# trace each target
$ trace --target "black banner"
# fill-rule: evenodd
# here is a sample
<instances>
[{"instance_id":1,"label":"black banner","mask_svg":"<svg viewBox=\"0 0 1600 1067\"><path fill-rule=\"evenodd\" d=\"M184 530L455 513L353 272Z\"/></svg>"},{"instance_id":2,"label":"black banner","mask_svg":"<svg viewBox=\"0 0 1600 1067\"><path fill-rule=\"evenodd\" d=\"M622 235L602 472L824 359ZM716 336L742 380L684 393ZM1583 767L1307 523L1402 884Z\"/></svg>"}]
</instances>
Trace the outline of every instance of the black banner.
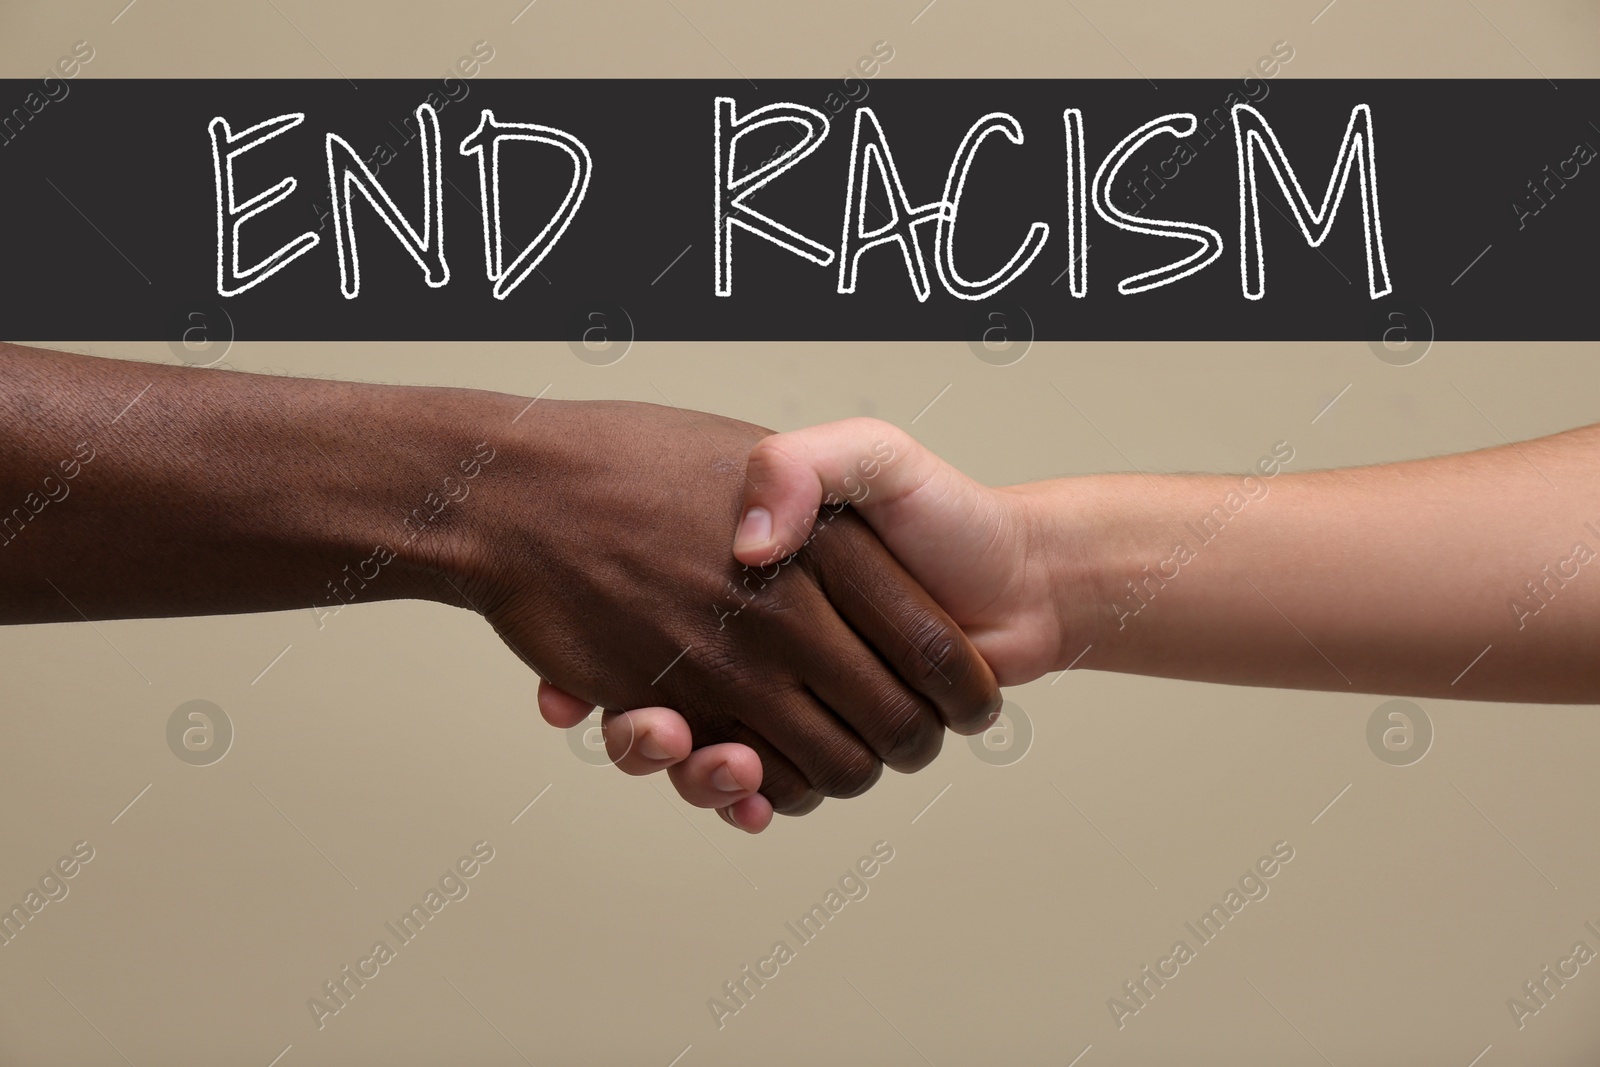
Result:
<instances>
[{"instance_id":1,"label":"black banner","mask_svg":"<svg viewBox=\"0 0 1600 1067\"><path fill-rule=\"evenodd\" d=\"M0 81L0 181L9 223L0 334L9 338L168 339L203 326L257 339L679 339L978 339L997 328L1042 339L1367 339L1397 328L1457 339L1600 339L1595 303L1600 81L1285 80L922 80L828 81L590 80L78 80Z\"/></svg>"}]
</instances>

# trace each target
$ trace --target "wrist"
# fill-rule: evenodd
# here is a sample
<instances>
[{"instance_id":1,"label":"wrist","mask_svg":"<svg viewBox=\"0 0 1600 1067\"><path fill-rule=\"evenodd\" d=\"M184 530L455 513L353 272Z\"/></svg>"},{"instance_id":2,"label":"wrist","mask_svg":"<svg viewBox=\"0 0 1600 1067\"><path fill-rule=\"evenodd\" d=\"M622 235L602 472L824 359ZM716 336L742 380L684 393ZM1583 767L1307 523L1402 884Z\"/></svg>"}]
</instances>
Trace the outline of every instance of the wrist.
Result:
<instances>
[{"instance_id":1,"label":"wrist","mask_svg":"<svg viewBox=\"0 0 1600 1067\"><path fill-rule=\"evenodd\" d=\"M513 594L536 593L547 584L563 585L551 569L554 560L571 558L593 536L585 521L589 510L575 510L574 501L594 502L600 485L613 475L614 447L597 433L590 402L565 401L474 390L439 390L440 396L430 398L422 428L411 431L427 448L420 477L396 519L412 569L427 583L428 597L495 616Z\"/></svg>"},{"instance_id":2,"label":"wrist","mask_svg":"<svg viewBox=\"0 0 1600 1067\"><path fill-rule=\"evenodd\" d=\"M1081 656L1087 666L1100 657L1092 653L1084 657L1085 649L1104 645L1119 628L1118 589L1126 578L1133 526L1127 505L1128 486L1124 475L1092 475L1050 480L1014 488L1027 534L1028 570L1044 576L1039 585L1052 606L1056 640L1050 670L1059 671L1078 663Z\"/></svg>"},{"instance_id":3,"label":"wrist","mask_svg":"<svg viewBox=\"0 0 1600 1067\"><path fill-rule=\"evenodd\" d=\"M1050 580L1061 620L1063 668L1092 646L1082 665L1096 669L1149 671L1171 661L1177 652L1172 638L1186 627L1205 626L1205 613L1194 611L1195 597L1208 588L1195 574L1196 560L1205 555L1199 573L1215 576L1223 570L1240 543L1234 534L1221 548L1204 547L1220 535L1228 518L1249 504L1229 476L1113 474L1078 477L1043 484L1041 511L1045 514L1051 551Z\"/></svg>"},{"instance_id":4,"label":"wrist","mask_svg":"<svg viewBox=\"0 0 1600 1067\"><path fill-rule=\"evenodd\" d=\"M481 506L484 487L496 462L504 463L504 432L526 400L483 391L441 388L395 387L373 395L366 408L375 432L367 443L382 460L370 468L352 526L356 529L346 550L364 554L396 572L393 584L375 592L380 599L409 598L430 600L478 609L488 593L485 564L494 535L491 509Z\"/></svg>"}]
</instances>

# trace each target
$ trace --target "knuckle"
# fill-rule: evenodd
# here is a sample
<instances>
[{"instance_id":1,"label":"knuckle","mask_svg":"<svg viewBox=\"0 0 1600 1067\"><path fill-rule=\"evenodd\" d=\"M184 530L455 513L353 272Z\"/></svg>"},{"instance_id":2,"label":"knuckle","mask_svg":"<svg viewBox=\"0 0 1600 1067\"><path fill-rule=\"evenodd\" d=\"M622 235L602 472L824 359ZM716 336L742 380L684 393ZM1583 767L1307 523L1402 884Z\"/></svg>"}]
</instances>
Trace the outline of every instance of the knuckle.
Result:
<instances>
[{"instance_id":1,"label":"knuckle","mask_svg":"<svg viewBox=\"0 0 1600 1067\"><path fill-rule=\"evenodd\" d=\"M766 473L770 474L795 465L797 461L785 448L784 434L774 434L762 438L755 443L747 458L747 472L754 481L760 482L760 475Z\"/></svg>"},{"instance_id":2,"label":"knuckle","mask_svg":"<svg viewBox=\"0 0 1600 1067\"><path fill-rule=\"evenodd\" d=\"M818 774L817 779L812 783L815 790L822 796L840 798L854 797L863 793L877 781L882 772L882 763L869 752L853 745L850 750L838 752Z\"/></svg>"},{"instance_id":3,"label":"knuckle","mask_svg":"<svg viewBox=\"0 0 1600 1067\"><path fill-rule=\"evenodd\" d=\"M911 679L921 692L943 692L951 689L961 682L970 666L960 651L959 638L951 626L934 617L925 616L907 631L913 652L908 664Z\"/></svg>"},{"instance_id":4,"label":"knuckle","mask_svg":"<svg viewBox=\"0 0 1600 1067\"><path fill-rule=\"evenodd\" d=\"M737 648L731 641L706 641L703 648L689 648L684 654L684 659L691 662L698 674L724 678L738 671L741 663Z\"/></svg>"},{"instance_id":5,"label":"knuckle","mask_svg":"<svg viewBox=\"0 0 1600 1067\"><path fill-rule=\"evenodd\" d=\"M864 418L859 420L859 427L856 431L862 441L875 450L881 445L886 445L890 450L890 458L908 453L915 445L915 440L908 432L896 425L875 418Z\"/></svg>"},{"instance_id":6,"label":"knuckle","mask_svg":"<svg viewBox=\"0 0 1600 1067\"><path fill-rule=\"evenodd\" d=\"M771 760L763 759L763 783L760 791L771 803L775 812L787 815L800 815L812 810L821 803L822 797L812 790L802 778L787 766L774 767Z\"/></svg>"},{"instance_id":7,"label":"knuckle","mask_svg":"<svg viewBox=\"0 0 1600 1067\"><path fill-rule=\"evenodd\" d=\"M764 790L762 794L767 795L776 813L788 816L802 816L814 810L822 803L824 796L803 787L790 794L786 794L780 801Z\"/></svg>"},{"instance_id":8,"label":"knuckle","mask_svg":"<svg viewBox=\"0 0 1600 1067\"><path fill-rule=\"evenodd\" d=\"M862 437L869 436L897 441L904 435L904 431L892 424L878 418L862 416L848 420L850 430L854 435Z\"/></svg>"},{"instance_id":9,"label":"knuckle","mask_svg":"<svg viewBox=\"0 0 1600 1067\"><path fill-rule=\"evenodd\" d=\"M887 689L879 703L883 725L881 747L878 753L885 763L896 766L924 766L939 751L943 725L926 713L918 700L897 685Z\"/></svg>"}]
</instances>

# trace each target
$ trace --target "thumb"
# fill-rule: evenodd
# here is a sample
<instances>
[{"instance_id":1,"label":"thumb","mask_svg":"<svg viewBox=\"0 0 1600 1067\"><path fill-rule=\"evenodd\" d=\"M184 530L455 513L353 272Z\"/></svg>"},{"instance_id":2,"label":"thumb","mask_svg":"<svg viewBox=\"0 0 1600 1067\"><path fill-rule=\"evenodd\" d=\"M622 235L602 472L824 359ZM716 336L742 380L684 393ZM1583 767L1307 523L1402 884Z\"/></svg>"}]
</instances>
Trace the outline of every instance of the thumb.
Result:
<instances>
[{"instance_id":1,"label":"thumb","mask_svg":"<svg viewBox=\"0 0 1600 1067\"><path fill-rule=\"evenodd\" d=\"M767 565L799 550L806 542L823 505L837 508L848 502L883 537L890 510L936 479L950 476L965 479L899 428L878 419L854 418L763 438L754 446L748 460L744 509L734 546L734 557L748 565Z\"/></svg>"}]
</instances>

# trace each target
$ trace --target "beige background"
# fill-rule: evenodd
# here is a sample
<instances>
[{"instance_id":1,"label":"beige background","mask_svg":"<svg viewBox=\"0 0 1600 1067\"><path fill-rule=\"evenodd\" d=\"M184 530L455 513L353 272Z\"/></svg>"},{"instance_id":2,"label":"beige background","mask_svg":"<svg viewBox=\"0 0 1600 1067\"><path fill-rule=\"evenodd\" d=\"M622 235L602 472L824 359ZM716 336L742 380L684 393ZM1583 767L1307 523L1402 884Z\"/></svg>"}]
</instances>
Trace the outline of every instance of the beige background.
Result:
<instances>
[{"instance_id":1,"label":"beige background","mask_svg":"<svg viewBox=\"0 0 1600 1067\"><path fill-rule=\"evenodd\" d=\"M1600 864L1592 840L1600 730L1591 710L1419 701L1437 733L1427 757L1407 768L1380 763L1364 738L1377 697L1236 689L1080 672L1010 691L1037 735L1025 760L994 767L955 738L932 768L749 839L646 782L585 764L533 711L534 681L475 617L429 604L352 607L319 629L312 614L16 628L0 634L0 902L10 905L78 839L97 855L0 957L0 1062L7 1064L709 1064L850 1062L892 1064L1578 1064L1600 1059L1600 972L1589 966L1519 1033L1505 1001L1600 923ZM1490 0L1268 4L971 3L710 4L706 0L354 5L99 0L4 9L0 73L32 77L83 37L97 49L83 76L435 76L482 38L497 50L484 76L839 76L880 38L896 49L882 76L1236 77L1281 39L1296 49L1282 76L1595 76L1599 17L1594 3ZM964 345L638 345L614 367L586 366L564 345L251 344L230 354L238 367L400 382L441 382L564 397L658 398L785 428L866 412L905 425L948 385L913 430L950 460L993 483L1120 468L1243 470L1280 438L1295 445L1294 469L1432 455L1600 420L1595 345L1439 344L1414 367L1386 366L1363 344L1038 345L1013 367L986 366ZM480 838L497 854L455 902L319 1032L305 1003ZM1237 919L1119 1032L1105 1005L1278 840L1297 855ZM705 1002L756 960L879 839L896 851L869 888L719 1032ZM164 729L174 707L198 697L223 706L238 733L226 759L193 768L168 751ZM65 344L85 350L171 362L165 344Z\"/></svg>"}]
</instances>

